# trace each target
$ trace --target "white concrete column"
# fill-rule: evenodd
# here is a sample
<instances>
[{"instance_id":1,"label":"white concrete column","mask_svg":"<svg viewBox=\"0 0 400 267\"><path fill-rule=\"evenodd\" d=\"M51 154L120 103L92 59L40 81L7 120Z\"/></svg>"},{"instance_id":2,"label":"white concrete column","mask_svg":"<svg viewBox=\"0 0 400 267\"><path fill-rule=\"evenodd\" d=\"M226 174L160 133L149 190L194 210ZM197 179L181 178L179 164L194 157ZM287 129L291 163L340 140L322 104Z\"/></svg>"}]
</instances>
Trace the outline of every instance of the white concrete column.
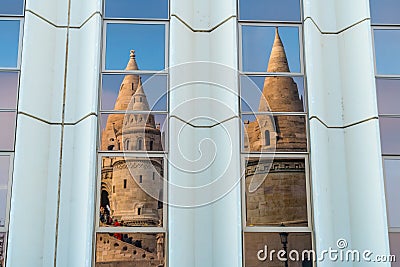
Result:
<instances>
[{"instance_id":1,"label":"white concrete column","mask_svg":"<svg viewBox=\"0 0 400 267\"><path fill-rule=\"evenodd\" d=\"M377 112L373 62L373 53L368 0L347 1L343 0L320 1L316 0L306 0L304 4L305 17L304 26L305 53L308 90L310 129L312 189L316 248L318 252L330 247L337 249L336 241L343 237L348 243L347 249L369 250L376 254L389 254L386 215ZM334 262L327 260L318 264L318 266L365 266L366 262ZM371 263L367 266L390 266L389 263Z\"/></svg>"},{"instance_id":2,"label":"white concrete column","mask_svg":"<svg viewBox=\"0 0 400 267\"><path fill-rule=\"evenodd\" d=\"M240 153L237 72L237 47L236 0L213 1L171 0L170 45L170 102L169 173L169 211L168 216L169 243L169 266L241 266L241 246Z\"/></svg>"},{"instance_id":3,"label":"white concrete column","mask_svg":"<svg viewBox=\"0 0 400 267\"><path fill-rule=\"evenodd\" d=\"M76 0L39 1L27 0L25 16L17 128L15 157L7 257L7 266L91 266L94 210L94 197L96 162L96 143L97 129L96 118L99 69L101 25L101 0L80 1Z\"/></svg>"}]
</instances>

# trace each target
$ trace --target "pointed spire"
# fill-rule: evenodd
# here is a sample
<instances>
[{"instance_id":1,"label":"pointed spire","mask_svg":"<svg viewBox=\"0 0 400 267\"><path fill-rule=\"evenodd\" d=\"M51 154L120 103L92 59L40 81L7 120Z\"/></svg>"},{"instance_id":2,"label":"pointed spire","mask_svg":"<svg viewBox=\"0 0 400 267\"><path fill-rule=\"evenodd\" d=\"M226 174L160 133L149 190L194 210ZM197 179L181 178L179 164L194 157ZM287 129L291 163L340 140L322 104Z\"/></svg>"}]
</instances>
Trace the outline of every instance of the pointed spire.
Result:
<instances>
[{"instance_id":1,"label":"pointed spire","mask_svg":"<svg viewBox=\"0 0 400 267\"><path fill-rule=\"evenodd\" d=\"M271 52L268 66L267 71L270 72L290 72L288 63L284 47L281 39L279 34L278 27L276 27L275 32L275 37L273 45Z\"/></svg>"},{"instance_id":2,"label":"pointed spire","mask_svg":"<svg viewBox=\"0 0 400 267\"><path fill-rule=\"evenodd\" d=\"M150 110L146 95L145 96L142 85L140 77L139 79L139 83L135 93L133 96L133 103L132 110L137 111L148 111Z\"/></svg>"}]
</instances>

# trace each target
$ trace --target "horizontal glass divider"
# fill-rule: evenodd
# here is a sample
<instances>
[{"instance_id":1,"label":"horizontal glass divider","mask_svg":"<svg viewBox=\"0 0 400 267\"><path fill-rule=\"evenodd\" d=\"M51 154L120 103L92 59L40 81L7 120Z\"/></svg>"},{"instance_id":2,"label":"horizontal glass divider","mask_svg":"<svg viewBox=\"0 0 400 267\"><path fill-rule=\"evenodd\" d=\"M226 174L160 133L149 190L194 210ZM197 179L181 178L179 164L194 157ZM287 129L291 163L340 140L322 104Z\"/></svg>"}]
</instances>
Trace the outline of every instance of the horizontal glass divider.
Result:
<instances>
[{"instance_id":1,"label":"horizontal glass divider","mask_svg":"<svg viewBox=\"0 0 400 267\"><path fill-rule=\"evenodd\" d=\"M124 21L122 22L129 21L127 22L135 21L152 22L169 22L170 20L170 16L167 17L169 18L141 18L117 17L108 17L104 15L104 21ZM104 13L105 15L105 12Z\"/></svg>"},{"instance_id":2,"label":"horizontal glass divider","mask_svg":"<svg viewBox=\"0 0 400 267\"><path fill-rule=\"evenodd\" d=\"M390 232L395 233L400 233L400 227L389 227L389 234Z\"/></svg>"},{"instance_id":3,"label":"horizontal glass divider","mask_svg":"<svg viewBox=\"0 0 400 267\"><path fill-rule=\"evenodd\" d=\"M307 152L266 152L262 153L258 152L251 152L247 153L245 152L241 152L242 157L245 158L257 157L262 158L287 158L304 159L308 157L309 153Z\"/></svg>"},{"instance_id":4,"label":"horizontal glass divider","mask_svg":"<svg viewBox=\"0 0 400 267\"><path fill-rule=\"evenodd\" d=\"M12 72L19 73L20 71L20 69L16 68L8 68L2 67L4 68L0 68L0 72Z\"/></svg>"},{"instance_id":5,"label":"horizontal glass divider","mask_svg":"<svg viewBox=\"0 0 400 267\"><path fill-rule=\"evenodd\" d=\"M113 19L104 19L103 22L105 24L114 24L112 23L119 24L121 23L126 24L169 24L169 20L165 20L149 19L131 19L125 18L123 19L117 19L119 20Z\"/></svg>"},{"instance_id":6,"label":"horizontal glass divider","mask_svg":"<svg viewBox=\"0 0 400 267\"><path fill-rule=\"evenodd\" d=\"M114 226L106 227L101 227L97 226L96 229L96 233L165 233L167 232L165 227L112 227Z\"/></svg>"},{"instance_id":7,"label":"horizontal glass divider","mask_svg":"<svg viewBox=\"0 0 400 267\"><path fill-rule=\"evenodd\" d=\"M125 70L111 70L103 68L102 74L106 74L125 75L129 74L144 75L153 75L168 76L169 73L166 71L144 70L137 70L133 71Z\"/></svg>"},{"instance_id":8,"label":"horizontal glass divider","mask_svg":"<svg viewBox=\"0 0 400 267\"><path fill-rule=\"evenodd\" d=\"M379 114L379 116L378 114L379 118L400 118L400 114Z\"/></svg>"},{"instance_id":9,"label":"horizontal glass divider","mask_svg":"<svg viewBox=\"0 0 400 267\"><path fill-rule=\"evenodd\" d=\"M2 150L0 152L0 156L12 156L14 153L14 151L10 151L10 152Z\"/></svg>"},{"instance_id":10,"label":"horizontal glass divider","mask_svg":"<svg viewBox=\"0 0 400 267\"><path fill-rule=\"evenodd\" d=\"M3 20L24 20L24 15L12 15L8 14L4 15L0 14L0 21Z\"/></svg>"},{"instance_id":11,"label":"horizontal glass divider","mask_svg":"<svg viewBox=\"0 0 400 267\"><path fill-rule=\"evenodd\" d=\"M396 155L382 155L382 158L385 159L389 159L400 160L400 154Z\"/></svg>"},{"instance_id":12,"label":"horizontal glass divider","mask_svg":"<svg viewBox=\"0 0 400 267\"><path fill-rule=\"evenodd\" d=\"M161 115L167 115L170 113L167 111L142 111L124 110L102 110L98 112L101 114L99 115L105 114L103 115L112 114L146 114L150 115L154 114Z\"/></svg>"},{"instance_id":13,"label":"horizontal glass divider","mask_svg":"<svg viewBox=\"0 0 400 267\"><path fill-rule=\"evenodd\" d=\"M400 24L371 24L371 28L374 29L399 29L400 31Z\"/></svg>"},{"instance_id":14,"label":"horizontal glass divider","mask_svg":"<svg viewBox=\"0 0 400 267\"><path fill-rule=\"evenodd\" d=\"M258 25L262 26L281 27L288 26L293 27L297 27L301 28L302 26L302 21L294 21L296 22L290 21L274 21L254 20L239 20L241 19L238 20L239 26L244 25L249 25L258 26Z\"/></svg>"},{"instance_id":15,"label":"horizontal glass divider","mask_svg":"<svg viewBox=\"0 0 400 267\"><path fill-rule=\"evenodd\" d=\"M17 109L0 109L0 112L17 112Z\"/></svg>"},{"instance_id":16,"label":"horizontal glass divider","mask_svg":"<svg viewBox=\"0 0 400 267\"><path fill-rule=\"evenodd\" d=\"M293 77L303 77L304 75L304 73L300 72L278 72L249 72L241 70L239 70L239 75L242 76L268 76L268 77L272 76L276 76Z\"/></svg>"},{"instance_id":17,"label":"horizontal glass divider","mask_svg":"<svg viewBox=\"0 0 400 267\"><path fill-rule=\"evenodd\" d=\"M384 78L385 79L398 79L400 78L400 74L377 74L376 73L375 78L380 79ZM399 29L400 31L400 28Z\"/></svg>"},{"instance_id":18,"label":"horizontal glass divider","mask_svg":"<svg viewBox=\"0 0 400 267\"><path fill-rule=\"evenodd\" d=\"M258 233L265 232L275 233L288 232L294 232L305 233L303 232L311 233L312 231L312 229L308 227L283 227L279 226L275 227L265 226L256 226L248 227L250 226L245 226L243 231L246 233L247 232L257 232L255 233L260 232Z\"/></svg>"},{"instance_id":19,"label":"horizontal glass divider","mask_svg":"<svg viewBox=\"0 0 400 267\"><path fill-rule=\"evenodd\" d=\"M241 112L240 116L241 115L269 115L273 116L277 115L277 116L281 115L292 116L304 116L309 115L305 112L251 112L245 111L247 112Z\"/></svg>"},{"instance_id":20,"label":"horizontal glass divider","mask_svg":"<svg viewBox=\"0 0 400 267\"><path fill-rule=\"evenodd\" d=\"M153 152L149 152L129 151L124 152L118 151L112 152L99 150L98 153L99 156L104 157L122 157L126 156L135 157L145 157L156 158L165 157L168 153L166 152L164 153L160 151Z\"/></svg>"}]
</instances>

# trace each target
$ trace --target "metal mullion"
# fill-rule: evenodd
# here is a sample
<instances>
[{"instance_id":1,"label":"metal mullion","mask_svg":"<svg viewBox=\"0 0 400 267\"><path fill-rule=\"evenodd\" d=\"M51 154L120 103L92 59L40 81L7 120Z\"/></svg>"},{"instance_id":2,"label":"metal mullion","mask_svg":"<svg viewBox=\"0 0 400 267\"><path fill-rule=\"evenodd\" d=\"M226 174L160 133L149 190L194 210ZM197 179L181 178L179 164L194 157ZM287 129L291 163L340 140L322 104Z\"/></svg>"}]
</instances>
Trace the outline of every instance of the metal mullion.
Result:
<instances>
[{"instance_id":1,"label":"metal mullion","mask_svg":"<svg viewBox=\"0 0 400 267\"><path fill-rule=\"evenodd\" d=\"M167 155L165 153L154 151L154 153L145 152L141 151L117 151L114 153L113 153L109 151L99 151L98 154L102 157L137 157L144 158L142 157L153 158L163 158Z\"/></svg>"},{"instance_id":2,"label":"metal mullion","mask_svg":"<svg viewBox=\"0 0 400 267\"><path fill-rule=\"evenodd\" d=\"M167 71L161 70L163 71L151 70L104 70L103 69L102 74L106 74L125 75L131 74L136 75L158 75L162 76L162 75L166 76L168 73Z\"/></svg>"},{"instance_id":3,"label":"metal mullion","mask_svg":"<svg viewBox=\"0 0 400 267\"><path fill-rule=\"evenodd\" d=\"M241 117L247 115L251 115L256 116L261 115L278 116L302 116L306 117L308 115L307 112L259 112L243 111L245 112L241 112L241 115L243 115L239 117Z\"/></svg>"},{"instance_id":4,"label":"metal mullion","mask_svg":"<svg viewBox=\"0 0 400 267\"><path fill-rule=\"evenodd\" d=\"M379 114L379 118L400 118L400 114Z\"/></svg>"},{"instance_id":5,"label":"metal mullion","mask_svg":"<svg viewBox=\"0 0 400 267\"><path fill-rule=\"evenodd\" d=\"M400 74L376 74L375 77L377 79L383 79L381 78L388 79L400 79ZM374 56L375 56L375 52L374 52ZM373 58L377 59L375 57ZM375 61L376 64L376 59ZM373 50L375 51L375 49ZM399 30L400 32L400 29ZM376 70L375 71L376 73Z\"/></svg>"},{"instance_id":6,"label":"metal mullion","mask_svg":"<svg viewBox=\"0 0 400 267\"><path fill-rule=\"evenodd\" d=\"M104 115L121 114L139 114L156 115L168 115L168 111L143 111L125 110L101 110L98 112L102 113L99 115Z\"/></svg>"},{"instance_id":7,"label":"metal mullion","mask_svg":"<svg viewBox=\"0 0 400 267\"><path fill-rule=\"evenodd\" d=\"M389 227L389 231L387 232L392 233L400 233L400 227Z\"/></svg>"},{"instance_id":8,"label":"metal mullion","mask_svg":"<svg viewBox=\"0 0 400 267\"><path fill-rule=\"evenodd\" d=\"M289 26L302 24L302 19L301 17L299 21L295 21L283 20L282 21L276 20L249 20L241 19L239 18L238 21L241 24L264 24L285 25L289 25ZM240 17L240 13L239 16L237 16Z\"/></svg>"},{"instance_id":9,"label":"metal mullion","mask_svg":"<svg viewBox=\"0 0 400 267\"><path fill-rule=\"evenodd\" d=\"M165 233L166 229L163 228L165 227L118 227L110 226L108 227L97 227L96 232L97 233Z\"/></svg>"},{"instance_id":10,"label":"metal mullion","mask_svg":"<svg viewBox=\"0 0 400 267\"><path fill-rule=\"evenodd\" d=\"M298 153L290 152L283 152L279 153L279 156L274 156L277 154L270 152L272 153L266 154L268 153L252 152L250 153L242 153L242 156L244 159L249 158L255 157L264 159L306 159L307 156L308 158L308 153L304 152L296 152Z\"/></svg>"},{"instance_id":11,"label":"metal mullion","mask_svg":"<svg viewBox=\"0 0 400 267\"><path fill-rule=\"evenodd\" d=\"M254 76L259 77L282 77L280 76L289 77L303 77L305 76L301 73L283 72L251 72L245 71L247 72L239 72L239 76L252 77Z\"/></svg>"},{"instance_id":12,"label":"metal mullion","mask_svg":"<svg viewBox=\"0 0 400 267\"><path fill-rule=\"evenodd\" d=\"M289 226L291 227L287 227L275 226L277 227L271 226L254 226L250 227L246 226L244 228L244 232L247 233L278 233L282 232L301 233L311 233L312 231L313 230L308 227L295 227Z\"/></svg>"}]
</instances>

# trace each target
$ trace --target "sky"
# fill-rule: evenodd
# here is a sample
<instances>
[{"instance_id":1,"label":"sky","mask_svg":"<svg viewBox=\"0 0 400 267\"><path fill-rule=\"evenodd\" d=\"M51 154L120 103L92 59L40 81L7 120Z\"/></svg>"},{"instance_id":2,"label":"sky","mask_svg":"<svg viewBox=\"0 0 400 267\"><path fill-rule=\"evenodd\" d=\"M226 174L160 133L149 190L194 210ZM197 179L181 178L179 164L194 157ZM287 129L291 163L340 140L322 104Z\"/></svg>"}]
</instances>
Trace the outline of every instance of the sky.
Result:
<instances>
[{"instance_id":1,"label":"sky","mask_svg":"<svg viewBox=\"0 0 400 267\"><path fill-rule=\"evenodd\" d=\"M400 214L398 211L398 203L400 203L400 194L397 192L400 187L400 160L391 159L387 159L384 161L384 165L386 177L386 185L385 183L387 194L388 211L389 219L389 227L400 227Z\"/></svg>"},{"instance_id":2,"label":"sky","mask_svg":"<svg viewBox=\"0 0 400 267\"><path fill-rule=\"evenodd\" d=\"M400 30L374 29L374 40L375 48L376 62L377 74L400 74L400 51L399 47L400 41Z\"/></svg>"},{"instance_id":3,"label":"sky","mask_svg":"<svg viewBox=\"0 0 400 267\"><path fill-rule=\"evenodd\" d=\"M161 18L168 19L168 0L105 0L105 13L106 17L121 18Z\"/></svg>"},{"instance_id":4,"label":"sky","mask_svg":"<svg viewBox=\"0 0 400 267\"><path fill-rule=\"evenodd\" d=\"M400 1L398 0L370 0L371 19L372 23L380 24L384 23L389 24L400 24L400 18L399 14L400 6Z\"/></svg>"},{"instance_id":5,"label":"sky","mask_svg":"<svg viewBox=\"0 0 400 267\"><path fill-rule=\"evenodd\" d=\"M167 91L167 75L141 75L142 85L148 101L151 110L160 111L167 111L167 99L166 95ZM119 92L120 86L125 76L125 75L104 74L102 81L102 110L113 110Z\"/></svg>"},{"instance_id":6,"label":"sky","mask_svg":"<svg viewBox=\"0 0 400 267\"><path fill-rule=\"evenodd\" d=\"M17 68L18 56L19 37L20 25L20 20L0 20L0 68ZM1 1L0 4L1 7Z\"/></svg>"},{"instance_id":7,"label":"sky","mask_svg":"<svg viewBox=\"0 0 400 267\"><path fill-rule=\"evenodd\" d=\"M239 0L240 20L259 20L282 21L300 21L300 0Z\"/></svg>"},{"instance_id":8,"label":"sky","mask_svg":"<svg viewBox=\"0 0 400 267\"><path fill-rule=\"evenodd\" d=\"M394 79L376 79L376 83L378 102L378 108L379 114L400 114L400 107L399 103L400 95L400 80Z\"/></svg>"},{"instance_id":9,"label":"sky","mask_svg":"<svg viewBox=\"0 0 400 267\"><path fill-rule=\"evenodd\" d=\"M124 70L129 59L130 50L135 50L137 64L140 70L152 70L157 71L164 70L165 66L165 24L130 24L110 23L107 24L106 37L106 58L105 62L107 70Z\"/></svg>"},{"instance_id":10,"label":"sky","mask_svg":"<svg viewBox=\"0 0 400 267\"><path fill-rule=\"evenodd\" d=\"M244 25L242 28L242 71L259 72L266 72L269 59L275 36L275 27L265 26L252 26ZM300 73L300 59L299 36L299 27L279 27L278 29L282 42L284 46L289 65L290 71Z\"/></svg>"},{"instance_id":11,"label":"sky","mask_svg":"<svg viewBox=\"0 0 400 267\"><path fill-rule=\"evenodd\" d=\"M0 109L16 109L16 102L18 82L18 73L16 72L0 72Z\"/></svg>"},{"instance_id":12,"label":"sky","mask_svg":"<svg viewBox=\"0 0 400 267\"><path fill-rule=\"evenodd\" d=\"M241 106L242 112L246 112L248 111L253 112L257 112L258 110L264 84L265 76L241 76L241 86L240 84L242 101ZM302 95L304 101L304 79L301 77L293 77L294 80L298 87L299 95Z\"/></svg>"},{"instance_id":13,"label":"sky","mask_svg":"<svg viewBox=\"0 0 400 267\"><path fill-rule=\"evenodd\" d=\"M381 117L379 120L381 138L382 154L399 154L400 152L400 118L393 118Z\"/></svg>"},{"instance_id":14,"label":"sky","mask_svg":"<svg viewBox=\"0 0 400 267\"><path fill-rule=\"evenodd\" d=\"M23 5L24 1L22 0L0 0L0 14L15 15L22 15L23 13Z\"/></svg>"},{"instance_id":15,"label":"sky","mask_svg":"<svg viewBox=\"0 0 400 267\"><path fill-rule=\"evenodd\" d=\"M2 127L0 133L0 150L5 150L9 151L14 149L14 139L16 115L15 112L0 112L0 125L2 125Z\"/></svg>"}]
</instances>

